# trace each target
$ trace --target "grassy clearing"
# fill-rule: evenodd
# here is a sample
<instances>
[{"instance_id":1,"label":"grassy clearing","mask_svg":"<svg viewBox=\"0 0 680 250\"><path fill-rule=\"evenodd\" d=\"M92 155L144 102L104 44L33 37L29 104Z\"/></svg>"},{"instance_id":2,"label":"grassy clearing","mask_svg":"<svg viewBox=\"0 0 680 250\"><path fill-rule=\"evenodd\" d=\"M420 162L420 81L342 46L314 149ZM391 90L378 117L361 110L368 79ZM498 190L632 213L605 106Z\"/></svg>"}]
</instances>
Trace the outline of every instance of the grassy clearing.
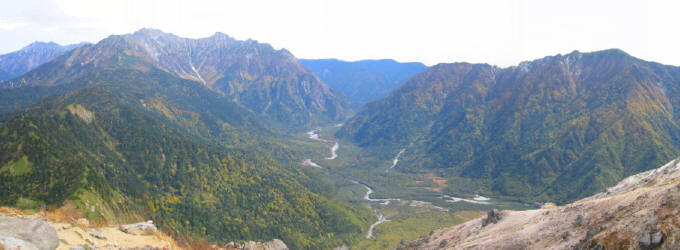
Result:
<instances>
[{"instance_id":1,"label":"grassy clearing","mask_svg":"<svg viewBox=\"0 0 680 250\"><path fill-rule=\"evenodd\" d=\"M9 172L10 177L11 176L20 176L29 173L32 169L33 163L29 162L27 156L24 156L18 160L13 161L6 164L1 168L0 169L0 174L2 173Z\"/></svg>"}]
</instances>

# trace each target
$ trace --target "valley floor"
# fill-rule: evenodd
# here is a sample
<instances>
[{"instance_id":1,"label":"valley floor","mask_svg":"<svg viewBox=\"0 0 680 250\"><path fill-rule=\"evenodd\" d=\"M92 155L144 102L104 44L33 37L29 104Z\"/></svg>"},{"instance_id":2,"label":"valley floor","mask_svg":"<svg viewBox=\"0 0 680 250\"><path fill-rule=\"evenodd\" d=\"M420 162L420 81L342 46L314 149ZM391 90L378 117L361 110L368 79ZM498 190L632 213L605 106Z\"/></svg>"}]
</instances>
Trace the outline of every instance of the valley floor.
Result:
<instances>
[{"instance_id":1,"label":"valley floor","mask_svg":"<svg viewBox=\"0 0 680 250\"><path fill-rule=\"evenodd\" d=\"M406 149L399 149L390 157L383 157L379 155L367 155L362 149L347 142L341 142L331 136L339 126L329 126L316 129L300 135L300 139L305 139L314 143L318 148L307 153L309 158L301 162L301 167L309 167L321 172L328 177L328 182L335 185L340 190L337 199L358 203L373 211L376 219L366 230L365 237L351 248L361 249L387 249L396 247L400 241L411 241L438 228L449 227L479 217L486 211L494 208L517 209L533 208L526 204L492 199L472 194L467 198L453 197L442 192L447 180L431 174L425 175L406 174L399 171L399 159Z\"/></svg>"}]
</instances>

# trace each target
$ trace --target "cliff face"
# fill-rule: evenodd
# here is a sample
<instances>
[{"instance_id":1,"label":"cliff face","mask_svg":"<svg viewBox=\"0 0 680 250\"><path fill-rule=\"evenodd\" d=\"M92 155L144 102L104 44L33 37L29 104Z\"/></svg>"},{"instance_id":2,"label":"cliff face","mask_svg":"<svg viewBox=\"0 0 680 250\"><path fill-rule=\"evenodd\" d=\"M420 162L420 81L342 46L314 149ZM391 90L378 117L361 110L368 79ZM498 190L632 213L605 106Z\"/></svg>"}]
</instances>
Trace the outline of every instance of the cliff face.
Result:
<instances>
[{"instance_id":1,"label":"cliff face","mask_svg":"<svg viewBox=\"0 0 680 250\"><path fill-rule=\"evenodd\" d=\"M416 241L400 245L399 249L545 249L680 249L680 160L676 159L660 168L652 170L629 177L602 193L562 206L546 205L537 210L489 212L489 215L452 228L438 230Z\"/></svg>"}]
</instances>

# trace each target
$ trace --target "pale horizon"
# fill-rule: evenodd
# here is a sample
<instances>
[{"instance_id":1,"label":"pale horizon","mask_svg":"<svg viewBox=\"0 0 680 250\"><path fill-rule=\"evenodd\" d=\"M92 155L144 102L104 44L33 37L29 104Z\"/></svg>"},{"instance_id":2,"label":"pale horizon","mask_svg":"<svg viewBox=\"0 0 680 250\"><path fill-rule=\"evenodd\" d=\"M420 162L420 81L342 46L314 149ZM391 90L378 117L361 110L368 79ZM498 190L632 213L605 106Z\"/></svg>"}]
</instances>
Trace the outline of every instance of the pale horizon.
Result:
<instances>
[{"instance_id":1,"label":"pale horizon","mask_svg":"<svg viewBox=\"0 0 680 250\"><path fill-rule=\"evenodd\" d=\"M18 50L35 41L54 42L64 45L82 42L96 43L110 35L132 33L142 28L154 28L186 38L200 38L221 32L240 40L251 39L270 44L277 49L285 48L301 59L336 59L346 61L392 59L401 62L421 62L429 66L437 64L458 62L485 63L502 67L514 66L522 62L574 51L587 52L618 48L639 59L680 66L680 50L676 49L680 36L674 29L680 18L674 11L680 9L680 3L669 1L572 1L477 1L473 2L427 1L420 2L398 1L269 1L265 0L229 2L207 0L191 1L180 0L162 1L148 1L27 0L19 2L8 2L0 12L0 33L5 39L0 48L2 54Z\"/></svg>"}]
</instances>

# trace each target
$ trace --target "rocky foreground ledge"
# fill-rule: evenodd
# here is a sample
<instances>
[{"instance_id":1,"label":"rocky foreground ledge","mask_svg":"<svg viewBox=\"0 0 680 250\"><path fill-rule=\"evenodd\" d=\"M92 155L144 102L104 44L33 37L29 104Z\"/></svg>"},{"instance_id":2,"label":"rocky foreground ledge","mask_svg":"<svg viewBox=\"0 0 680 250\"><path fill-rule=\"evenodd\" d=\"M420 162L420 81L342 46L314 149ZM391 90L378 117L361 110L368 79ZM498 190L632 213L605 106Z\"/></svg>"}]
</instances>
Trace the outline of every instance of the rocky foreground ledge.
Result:
<instances>
[{"instance_id":1,"label":"rocky foreground ledge","mask_svg":"<svg viewBox=\"0 0 680 250\"><path fill-rule=\"evenodd\" d=\"M125 225L92 228L86 219L73 220L72 223L55 222L47 221L37 215L25 216L15 213L9 214L0 214L0 250L51 250L55 249L62 250L109 249L181 249L171 238L159 232L152 221L143 222ZM224 246L212 246L213 249L238 250L287 250L288 248L281 240L275 239L264 243L251 241L243 243L230 242Z\"/></svg>"},{"instance_id":2,"label":"rocky foreground ledge","mask_svg":"<svg viewBox=\"0 0 680 250\"><path fill-rule=\"evenodd\" d=\"M402 242L397 249L680 249L680 160L675 160L659 168L629 177L605 192L562 206L547 204L540 209L521 211L490 211L487 216L450 228L433 231L428 235L410 243Z\"/></svg>"}]
</instances>

